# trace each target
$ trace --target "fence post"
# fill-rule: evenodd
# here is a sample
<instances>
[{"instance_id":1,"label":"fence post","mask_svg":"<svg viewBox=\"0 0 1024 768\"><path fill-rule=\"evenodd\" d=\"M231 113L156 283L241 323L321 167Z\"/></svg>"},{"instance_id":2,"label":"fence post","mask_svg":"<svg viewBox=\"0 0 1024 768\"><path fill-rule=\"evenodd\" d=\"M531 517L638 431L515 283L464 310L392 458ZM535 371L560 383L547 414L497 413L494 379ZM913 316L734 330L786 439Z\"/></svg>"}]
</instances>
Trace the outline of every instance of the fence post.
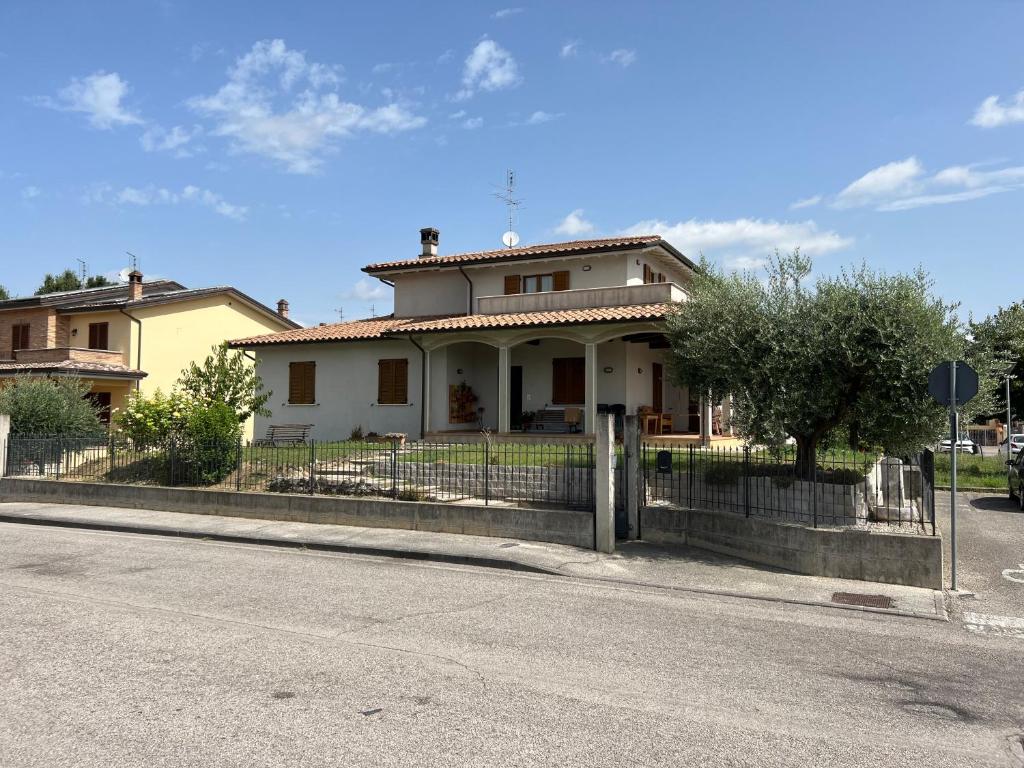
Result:
<instances>
[{"instance_id":1,"label":"fence post","mask_svg":"<svg viewBox=\"0 0 1024 768\"><path fill-rule=\"evenodd\" d=\"M242 457L242 439L239 435L236 445L236 491L241 491L241 479Z\"/></svg>"},{"instance_id":2,"label":"fence post","mask_svg":"<svg viewBox=\"0 0 1024 768\"><path fill-rule=\"evenodd\" d=\"M60 481L61 465L63 454L63 439L60 437L58 437L57 442L58 449L57 453L56 470L56 479Z\"/></svg>"},{"instance_id":3,"label":"fence post","mask_svg":"<svg viewBox=\"0 0 1024 768\"><path fill-rule=\"evenodd\" d=\"M692 496L694 476L694 447L692 443L688 445L687 481L687 507L691 510L693 507L693 501Z\"/></svg>"},{"instance_id":4,"label":"fence post","mask_svg":"<svg viewBox=\"0 0 1024 768\"><path fill-rule=\"evenodd\" d=\"M632 414L625 414L623 424L623 444L625 464L622 477L625 484L626 496L625 500L629 539L638 539L641 535L641 520L640 515L642 474L644 469L640 461L641 453L641 439L639 425L639 416Z\"/></svg>"},{"instance_id":5,"label":"fence post","mask_svg":"<svg viewBox=\"0 0 1024 768\"><path fill-rule=\"evenodd\" d=\"M614 553L615 541L614 511L615 507L615 477L614 469L615 455L614 432L614 414L601 414L596 418L595 495L595 550L607 553Z\"/></svg>"},{"instance_id":6,"label":"fence post","mask_svg":"<svg viewBox=\"0 0 1024 768\"><path fill-rule=\"evenodd\" d=\"M743 464L744 472L744 501L745 517L750 518L750 485L749 481L750 477L750 446L745 444L744 447L744 460Z\"/></svg>"},{"instance_id":7,"label":"fence post","mask_svg":"<svg viewBox=\"0 0 1024 768\"><path fill-rule=\"evenodd\" d=\"M398 499L397 488L397 440L393 438L390 440L391 446L391 458L392 492L392 499Z\"/></svg>"},{"instance_id":8,"label":"fence post","mask_svg":"<svg viewBox=\"0 0 1024 768\"><path fill-rule=\"evenodd\" d=\"M10 427L10 416L7 414L0 414L0 477L6 476L7 473L8 451Z\"/></svg>"},{"instance_id":9,"label":"fence post","mask_svg":"<svg viewBox=\"0 0 1024 768\"><path fill-rule=\"evenodd\" d=\"M490 485L489 481L490 477L490 440L485 437L484 443L485 447L484 480L485 502L485 506L489 505L489 497Z\"/></svg>"},{"instance_id":10,"label":"fence post","mask_svg":"<svg viewBox=\"0 0 1024 768\"><path fill-rule=\"evenodd\" d=\"M168 439L167 444L169 468L169 473L168 482L170 486L176 486L175 465L175 439L172 437Z\"/></svg>"},{"instance_id":11,"label":"fence post","mask_svg":"<svg viewBox=\"0 0 1024 768\"><path fill-rule=\"evenodd\" d=\"M310 439L310 452L309 475L309 494L312 495L315 493L315 462L316 458L315 451L315 439Z\"/></svg>"}]
</instances>

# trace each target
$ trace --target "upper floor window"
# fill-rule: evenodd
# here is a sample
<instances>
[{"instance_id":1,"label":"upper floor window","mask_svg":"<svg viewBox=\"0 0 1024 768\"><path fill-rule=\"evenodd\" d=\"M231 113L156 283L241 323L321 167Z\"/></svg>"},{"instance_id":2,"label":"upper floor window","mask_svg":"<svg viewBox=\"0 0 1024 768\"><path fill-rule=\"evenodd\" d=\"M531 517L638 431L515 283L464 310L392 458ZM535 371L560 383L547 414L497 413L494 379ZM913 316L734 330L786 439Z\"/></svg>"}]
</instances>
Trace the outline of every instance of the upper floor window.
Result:
<instances>
[{"instance_id":1,"label":"upper floor window","mask_svg":"<svg viewBox=\"0 0 1024 768\"><path fill-rule=\"evenodd\" d=\"M289 404L315 404L315 383L316 365L315 361L289 362L289 390L288 400Z\"/></svg>"},{"instance_id":2,"label":"upper floor window","mask_svg":"<svg viewBox=\"0 0 1024 768\"><path fill-rule=\"evenodd\" d=\"M92 350L108 350L109 323L105 322L101 323L89 323L89 330L88 348Z\"/></svg>"},{"instance_id":3,"label":"upper floor window","mask_svg":"<svg viewBox=\"0 0 1024 768\"><path fill-rule=\"evenodd\" d=\"M12 324L11 347L12 354L18 350L30 348L30 324L26 323Z\"/></svg>"},{"instance_id":4,"label":"upper floor window","mask_svg":"<svg viewBox=\"0 0 1024 768\"><path fill-rule=\"evenodd\" d=\"M570 275L569 270L550 273L523 276L515 275L507 275L504 279L504 295L523 293L530 293L569 290Z\"/></svg>"},{"instance_id":5,"label":"upper floor window","mask_svg":"<svg viewBox=\"0 0 1024 768\"><path fill-rule=\"evenodd\" d=\"M406 404L408 400L408 359L380 359L378 363L378 404Z\"/></svg>"},{"instance_id":6,"label":"upper floor window","mask_svg":"<svg viewBox=\"0 0 1024 768\"><path fill-rule=\"evenodd\" d=\"M643 280L644 284L657 283L661 283L665 282L665 277L663 273L655 272L649 265L645 264L643 266Z\"/></svg>"}]
</instances>

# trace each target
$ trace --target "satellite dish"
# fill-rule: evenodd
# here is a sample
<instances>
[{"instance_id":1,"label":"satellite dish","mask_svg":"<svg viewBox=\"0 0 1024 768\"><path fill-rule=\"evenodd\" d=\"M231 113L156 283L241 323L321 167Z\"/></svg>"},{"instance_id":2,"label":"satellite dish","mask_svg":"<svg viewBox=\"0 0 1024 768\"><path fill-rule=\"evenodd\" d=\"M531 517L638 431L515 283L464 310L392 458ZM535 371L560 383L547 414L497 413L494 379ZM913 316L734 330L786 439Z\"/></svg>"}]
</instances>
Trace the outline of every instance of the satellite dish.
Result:
<instances>
[{"instance_id":1,"label":"satellite dish","mask_svg":"<svg viewBox=\"0 0 1024 768\"><path fill-rule=\"evenodd\" d=\"M516 246L520 240L519 236L516 232L509 230L502 235L502 241L505 246L511 248Z\"/></svg>"},{"instance_id":2,"label":"satellite dish","mask_svg":"<svg viewBox=\"0 0 1024 768\"><path fill-rule=\"evenodd\" d=\"M118 273L118 277L119 281L123 283L128 282L129 273L131 271L129 267L125 267Z\"/></svg>"}]
</instances>

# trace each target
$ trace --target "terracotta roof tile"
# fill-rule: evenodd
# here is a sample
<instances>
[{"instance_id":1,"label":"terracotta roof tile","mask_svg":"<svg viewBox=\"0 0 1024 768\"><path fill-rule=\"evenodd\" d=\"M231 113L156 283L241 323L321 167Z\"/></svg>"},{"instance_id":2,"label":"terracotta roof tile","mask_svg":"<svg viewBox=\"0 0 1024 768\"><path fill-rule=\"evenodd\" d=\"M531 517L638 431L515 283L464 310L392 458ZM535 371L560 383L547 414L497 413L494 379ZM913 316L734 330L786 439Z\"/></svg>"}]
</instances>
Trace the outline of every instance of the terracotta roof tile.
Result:
<instances>
[{"instance_id":1,"label":"terracotta roof tile","mask_svg":"<svg viewBox=\"0 0 1024 768\"><path fill-rule=\"evenodd\" d=\"M536 312L494 314L480 314L428 320L412 319L395 330L403 333L415 333L462 330L475 330L563 325L639 320L659 320L665 318L672 305L668 304L645 304L639 305L613 306L583 309L571 309Z\"/></svg>"},{"instance_id":2,"label":"terracotta roof tile","mask_svg":"<svg viewBox=\"0 0 1024 768\"><path fill-rule=\"evenodd\" d=\"M391 316L294 330L230 341L230 346L243 348L283 344L338 342L386 338L409 333L424 333L466 330L484 330L508 328L521 328L623 321L657 321L665 318L673 305L665 303L517 313L462 315L442 317L396 319Z\"/></svg>"},{"instance_id":3,"label":"terracotta roof tile","mask_svg":"<svg viewBox=\"0 0 1024 768\"><path fill-rule=\"evenodd\" d=\"M628 248L665 242L657 235L638 235L602 239L582 240L495 250L472 252L442 256L436 256L370 264L362 269L366 272L372 272L478 262L528 258L534 256L561 255L572 253L598 252L620 248Z\"/></svg>"},{"instance_id":4,"label":"terracotta roof tile","mask_svg":"<svg viewBox=\"0 0 1024 768\"><path fill-rule=\"evenodd\" d=\"M408 321L409 320L397 320L391 315L387 316L341 323L333 323L234 340L229 343L234 347L243 347L297 343L363 340L381 338L387 331Z\"/></svg>"},{"instance_id":5,"label":"terracotta roof tile","mask_svg":"<svg viewBox=\"0 0 1024 768\"><path fill-rule=\"evenodd\" d=\"M144 372L118 365L104 363L65 359L66 360L32 362L0 361L0 375L23 374L31 374L44 371L50 373L57 371L70 374L115 376L120 378L135 379L142 379L148 375Z\"/></svg>"}]
</instances>

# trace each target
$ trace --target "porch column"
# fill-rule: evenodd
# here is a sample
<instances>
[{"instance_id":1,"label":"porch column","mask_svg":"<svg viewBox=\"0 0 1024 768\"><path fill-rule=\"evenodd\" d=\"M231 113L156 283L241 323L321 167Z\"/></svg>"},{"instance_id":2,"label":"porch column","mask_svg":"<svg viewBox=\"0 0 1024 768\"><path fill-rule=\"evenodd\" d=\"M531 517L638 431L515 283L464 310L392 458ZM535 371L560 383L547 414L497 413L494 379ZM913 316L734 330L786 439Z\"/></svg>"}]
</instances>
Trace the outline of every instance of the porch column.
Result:
<instances>
[{"instance_id":1,"label":"porch column","mask_svg":"<svg viewBox=\"0 0 1024 768\"><path fill-rule=\"evenodd\" d=\"M498 346L498 433L510 433L510 347L506 344Z\"/></svg>"},{"instance_id":2,"label":"porch column","mask_svg":"<svg viewBox=\"0 0 1024 768\"><path fill-rule=\"evenodd\" d=\"M585 415L584 432L596 433L597 417L597 395L596 391L597 373L596 343L585 343L585 396L584 409Z\"/></svg>"},{"instance_id":3,"label":"porch column","mask_svg":"<svg viewBox=\"0 0 1024 768\"><path fill-rule=\"evenodd\" d=\"M423 386L422 393L423 401L421 405L423 415L422 420L422 424L423 438L431 429L431 408L432 404L431 393L431 363L432 349L426 349L423 360Z\"/></svg>"},{"instance_id":4,"label":"porch column","mask_svg":"<svg viewBox=\"0 0 1024 768\"><path fill-rule=\"evenodd\" d=\"M711 442L712 430L713 408L710 393L701 396L701 441L703 445L709 446Z\"/></svg>"}]
</instances>

